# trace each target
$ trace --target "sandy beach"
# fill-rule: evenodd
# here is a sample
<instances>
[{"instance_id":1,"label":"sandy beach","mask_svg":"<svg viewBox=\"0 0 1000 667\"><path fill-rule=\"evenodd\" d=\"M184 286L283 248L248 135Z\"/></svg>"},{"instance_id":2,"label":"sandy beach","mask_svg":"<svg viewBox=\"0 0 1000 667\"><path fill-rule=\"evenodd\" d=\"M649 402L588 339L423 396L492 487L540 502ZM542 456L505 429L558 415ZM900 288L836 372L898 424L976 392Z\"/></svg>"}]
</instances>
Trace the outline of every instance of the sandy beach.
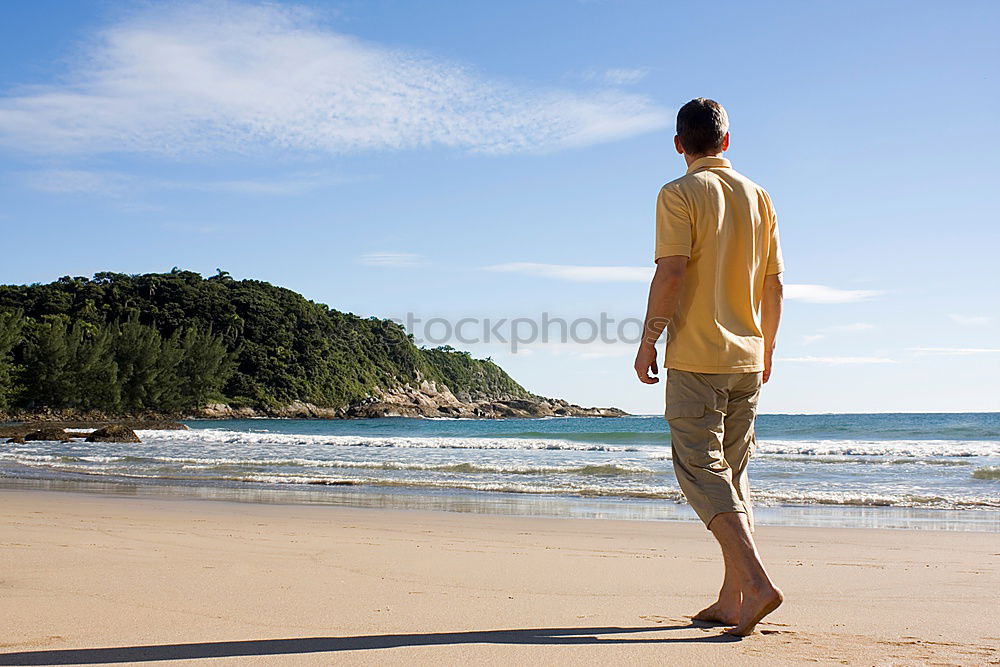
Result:
<instances>
[{"instance_id":1,"label":"sandy beach","mask_svg":"<svg viewBox=\"0 0 1000 667\"><path fill-rule=\"evenodd\" d=\"M692 624L687 617L709 601L722 574L716 548L708 533L696 523L526 518L434 512L119 497L47 491L5 490L0 491L0 619L0 665L211 661L215 664L868 664L1000 664L1000 629L995 621L1000 589L1000 535L986 533L770 527L758 530L759 547L789 599L753 636L739 641L720 634L719 628Z\"/></svg>"}]
</instances>

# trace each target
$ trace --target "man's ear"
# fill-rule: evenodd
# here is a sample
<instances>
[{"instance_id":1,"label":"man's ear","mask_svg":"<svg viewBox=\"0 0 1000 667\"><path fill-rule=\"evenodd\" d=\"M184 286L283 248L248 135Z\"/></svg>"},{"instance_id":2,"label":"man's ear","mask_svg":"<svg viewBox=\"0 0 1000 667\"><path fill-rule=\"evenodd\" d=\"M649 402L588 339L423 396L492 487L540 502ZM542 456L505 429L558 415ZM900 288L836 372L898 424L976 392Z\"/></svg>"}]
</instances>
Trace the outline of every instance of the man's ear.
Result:
<instances>
[{"instance_id":1,"label":"man's ear","mask_svg":"<svg viewBox=\"0 0 1000 667\"><path fill-rule=\"evenodd\" d=\"M723 152L728 151L730 144L730 134L728 131L724 136L721 147Z\"/></svg>"},{"instance_id":2,"label":"man's ear","mask_svg":"<svg viewBox=\"0 0 1000 667\"><path fill-rule=\"evenodd\" d=\"M675 135L674 139L674 143L677 153L682 154L685 152L678 136ZM728 139L728 132L727 137Z\"/></svg>"}]
</instances>

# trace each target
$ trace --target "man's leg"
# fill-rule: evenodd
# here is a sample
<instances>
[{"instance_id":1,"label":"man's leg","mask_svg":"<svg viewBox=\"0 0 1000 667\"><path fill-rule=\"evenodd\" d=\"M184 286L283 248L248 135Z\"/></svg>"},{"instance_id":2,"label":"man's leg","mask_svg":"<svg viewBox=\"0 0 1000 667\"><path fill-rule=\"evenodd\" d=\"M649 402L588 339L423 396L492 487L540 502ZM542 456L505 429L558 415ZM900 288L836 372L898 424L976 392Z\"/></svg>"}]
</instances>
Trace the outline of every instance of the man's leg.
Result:
<instances>
[{"instance_id":1,"label":"man's leg","mask_svg":"<svg viewBox=\"0 0 1000 667\"><path fill-rule=\"evenodd\" d=\"M762 383L762 373L731 374L724 425L723 447L725 459L731 470L734 489L744 504L750 531L753 532L754 522L747 470L755 444L754 430L758 399Z\"/></svg>"},{"instance_id":2,"label":"man's leg","mask_svg":"<svg viewBox=\"0 0 1000 667\"><path fill-rule=\"evenodd\" d=\"M727 573L731 566L741 585L742 598L738 623L727 631L730 635L745 636L751 634L757 623L781 604L784 598L782 593L770 579L761 560L749 528L749 524L744 513L732 512L719 513L710 523L709 528L721 546L727 566Z\"/></svg>"},{"instance_id":3,"label":"man's leg","mask_svg":"<svg viewBox=\"0 0 1000 667\"><path fill-rule=\"evenodd\" d=\"M735 626L739 624L742 599L742 586L736 566L724 549L723 556L725 570L723 583L716 601L696 614L692 618L696 620Z\"/></svg>"},{"instance_id":4,"label":"man's leg","mask_svg":"<svg viewBox=\"0 0 1000 667\"><path fill-rule=\"evenodd\" d=\"M723 452L725 460L731 471L733 488L743 502L750 531L753 532L753 518L747 471L753 444L756 409L761 383L761 373L747 373L728 377L729 387L723 424ZM694 620L699 620L738 625L742 600L740 579L731 558L723 551L725 566L724 581L717 601L694 616Z\"/></svg>"},{"instance_id":5,"label":"man's leg","mask_svg":"<svg viewBox=\"0 0 1000 667\"><path fill-rule=\"evenodd\" d=\"M695 511L707 526L714 517L723 512L744 512L745 506L733 484L732 471L724 453L724 424L729 376L692 373L670 369L666 375L667 417L670 425L674 471L682 491ZM729 557L723 552L726 567L724 581L717 601L694 616L693 619L734 625L738 623L741 604L741 587L737 569L729 563Z\"/></svg>"},{"instance_id":6,"label":"man's leg","mask_svg":"<svg viewBox=\"0 0 1000 667\"><path fill-rule=\"evenodd\" d=\"M751 552L759 563L759 558L752 540L753 518L747 470L754 445L754 429L757 404L762 378L759 372L731 376L728 395L723 441L725 458L732 471L733 486L744 505L746 513L746 530L750 536ZM757 613L753 610L743 611L743 582L750 581L745 574L745 564L728 549L723 546L723 556L726 563L726 582L737 581L736 585L740 590L740 613L729 618L740 634L751 632L754 624L744 623ZM781 594L778 590L778 602L763 614L769 613L780 604ZM728 516L742 524L743 518L735 514L721 516ZM722 518L719 530L724 530L728 518ZM716 520L709 525L715 535ZM768 580L770 588L777 591L772 582Z\"/></svg>"}]
</instances>

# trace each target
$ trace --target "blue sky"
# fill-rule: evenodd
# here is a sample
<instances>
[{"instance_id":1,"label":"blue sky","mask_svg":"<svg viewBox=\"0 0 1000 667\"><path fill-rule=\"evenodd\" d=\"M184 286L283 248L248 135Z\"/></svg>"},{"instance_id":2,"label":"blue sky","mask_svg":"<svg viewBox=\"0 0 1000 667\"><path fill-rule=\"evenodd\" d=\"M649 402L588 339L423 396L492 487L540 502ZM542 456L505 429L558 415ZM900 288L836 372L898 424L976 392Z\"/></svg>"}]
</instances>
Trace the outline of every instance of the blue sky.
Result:
<instances>
[{"instance_id":1,"label":"blue sky","mask_svg":"<svg viewBox=\"0 0 1000 667\"><path fill-rule=\"evenodd\" d=\"M761 398L766 412L968 411L1000 409L998 222L1000 169L990 154L997 141L1000 8L993 2L716 3L710 13L696 2L445 2L159 3L7 0L0 5L0 215L7 250L0 272L3 283L29 283L108 270L131 273L184 269L268 280L345 311L396 318L540 318L543 312L565 320L642 317L653 242L653 206L659 186L684 172L671 144L675 109L694 96L722 101L731 116L733 165L769 189L778 210L787 267L788 300L774 377ZM507 344L451 344L493 358L530 390L584 404L616 405L642 414L661 411L662 385L644 387L633 377L631 344L529 343L513 354Z\"/></svg>"}]
</instances>

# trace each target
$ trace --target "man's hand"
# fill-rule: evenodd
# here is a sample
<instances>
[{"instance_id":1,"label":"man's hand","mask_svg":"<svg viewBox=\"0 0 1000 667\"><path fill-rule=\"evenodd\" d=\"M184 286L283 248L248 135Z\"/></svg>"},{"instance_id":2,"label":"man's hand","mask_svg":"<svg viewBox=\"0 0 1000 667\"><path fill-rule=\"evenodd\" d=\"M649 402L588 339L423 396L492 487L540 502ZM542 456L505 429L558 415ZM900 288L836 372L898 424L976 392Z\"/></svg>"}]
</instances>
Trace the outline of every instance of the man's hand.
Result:
<instances>
[{"instance_id":1,"label":"man's hand","mask_svg":"<svg viewBox=\"0 0 1000 667\"><path fill-rule=\"evenodd\" d=\"M772 370L773 348L765 348L764 355L764 369L762 377L762 382L767 383L771 375Z\"/></svg>"},{"instance_id":2,"label":"man's hand","mask_svg":"<svg viewBox=\"0 0 1000 667\"><path fill-rule=\"evenodd\" d=\"M634 365L635 370L640 381L647 384L654 384L659 382L659 378L655 377L658 373L658 368L656 359L657 355L655 345L645 342L640 343Z\"/></svg>"}]
</instances>

